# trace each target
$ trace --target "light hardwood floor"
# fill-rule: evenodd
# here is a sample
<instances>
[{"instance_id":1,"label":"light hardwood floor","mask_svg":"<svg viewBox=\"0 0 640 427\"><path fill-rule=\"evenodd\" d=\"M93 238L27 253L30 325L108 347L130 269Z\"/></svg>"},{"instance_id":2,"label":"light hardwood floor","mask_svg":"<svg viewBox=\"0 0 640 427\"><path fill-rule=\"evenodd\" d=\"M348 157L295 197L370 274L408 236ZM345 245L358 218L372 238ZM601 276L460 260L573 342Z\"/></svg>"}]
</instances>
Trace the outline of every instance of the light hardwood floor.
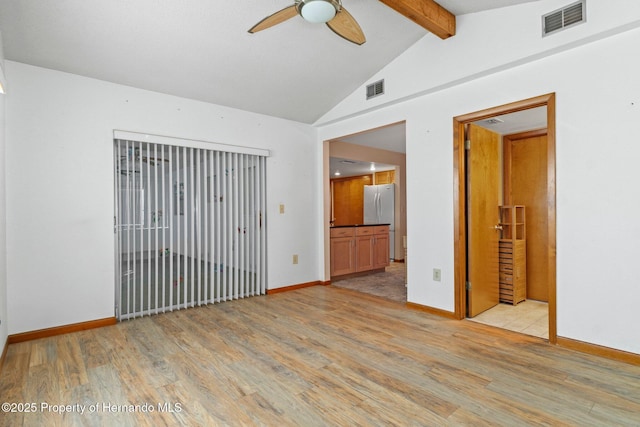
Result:
<instances>
[{"instance_id":1,"label":"light hardwood floor","mask_svg":"<svg viewBox=\"0 0 640 427\"><path fill-rule=\"evenodd\" d=\"M11 345L0 378L0 395L3 402L36 403L36 413L1 413L1 426L57 426L265 425L269 426L468 425L640 426L640 367L604 359L552 346L540 339L468 322L436 317L386 300L329 286L317 286L284 293L246 299L124 322L113 326ZM86 412L60 414L40 410L42 404L86 405ZM138 405L138 412L108 411L104 405ZM157 403L172 405L173 413L159 411ZM154 412L142 413L144 403L154 405ZM97 403L100 411L87 413Z\"/></svg>"}]
</instances>

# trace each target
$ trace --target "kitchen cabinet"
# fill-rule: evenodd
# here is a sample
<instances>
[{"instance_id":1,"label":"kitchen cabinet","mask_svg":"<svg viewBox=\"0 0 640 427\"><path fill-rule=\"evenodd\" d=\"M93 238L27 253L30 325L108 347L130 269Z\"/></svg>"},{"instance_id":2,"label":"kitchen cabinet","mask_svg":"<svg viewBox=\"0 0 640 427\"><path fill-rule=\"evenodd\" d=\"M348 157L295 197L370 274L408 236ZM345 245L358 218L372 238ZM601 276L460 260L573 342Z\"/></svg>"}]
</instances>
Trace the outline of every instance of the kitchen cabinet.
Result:
<instances>
[{"instance_id":1,"label":"kitchen cabinet","mask_svg":"<svg viewBox=\"0 0 640 427\"><path fill-rule=\"evenodd\" d=\"M395 170L388 170L390 171L385 171L377 172L374 174L375 180L375 184L391 184L395 183Z\"/></svg>"},{"instance_id":2,"label":"kitchen cabinet","mask_svg":"<svg viewBox=\"0 0 640 427\"><path fill-rule=\"evenodd\" d=\"M381 226L376 228L376 232L374 235L373 264L373 269L384 268L390 264L390 249L389 226Z\"/></svg>"},{"instance_id":3,"label":"kitchen cabinet","mask_svg":"<svg viewBox=\"0 0 640 427\"><path fill-rule=\"evenodd\" d=\"M372 270L373 268L374 234L373 227L365 227L356 227L356 271L358 272Z\"/></svg>"},{"instance_id":4,"label":"kitchen cabinet","mask_svg":"<svg viewBox=\"0 0 640 427\"><path fill-rule=\"evenodd\" d=\"M330 272L332 277L345 275L353 273L362 273L370 271L378 271L389 265L389 225L368 225L366 226L340 227L331 228L331 265Z\"/></svg>"},{"instance_id":5,"label":"kitchen cabinet","mask_svg":"<svg viewBox=\"0 0 640 427\"><path fill-rule=\"evenodd\" d=\"M353 273L356 271L355 260L356 260L355 231L352 227L331 228L330 249L331 253L330 262L330 273L332 277Z\"/></svg>"}]
</instances>

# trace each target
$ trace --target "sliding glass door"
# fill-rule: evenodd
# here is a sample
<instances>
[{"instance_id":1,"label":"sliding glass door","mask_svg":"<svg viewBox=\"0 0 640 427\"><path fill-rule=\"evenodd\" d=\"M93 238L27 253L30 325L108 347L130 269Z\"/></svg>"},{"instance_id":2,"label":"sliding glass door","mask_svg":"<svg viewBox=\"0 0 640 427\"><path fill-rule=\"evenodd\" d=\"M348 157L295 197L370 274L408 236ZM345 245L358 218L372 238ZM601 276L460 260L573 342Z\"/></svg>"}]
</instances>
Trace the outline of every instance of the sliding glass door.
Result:
<instances>
[{"instance_id":1,"label":"sliding glass door","mask_svg":"<svg viewBox=\"0 0 640 427\"><path fill-rule=\"evenodd\" d=\"M264 221L266 164L266 156L121 139L114 140L116 264L116 312L120 320L200 305L264 294L266 290L266 229Z\"/></svg>"}]
</instances>

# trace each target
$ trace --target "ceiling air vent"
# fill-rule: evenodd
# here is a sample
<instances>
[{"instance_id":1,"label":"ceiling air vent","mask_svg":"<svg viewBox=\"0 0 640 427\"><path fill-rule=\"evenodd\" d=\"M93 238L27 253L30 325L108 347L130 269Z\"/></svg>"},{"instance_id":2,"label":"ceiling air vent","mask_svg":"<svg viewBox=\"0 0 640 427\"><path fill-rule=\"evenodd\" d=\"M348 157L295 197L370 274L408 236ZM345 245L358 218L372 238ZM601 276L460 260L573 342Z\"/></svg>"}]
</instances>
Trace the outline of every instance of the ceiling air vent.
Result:
<instances>
[{"instance_id":1,"label":"ceiling air vent","mask_svg":"<svg viewBox=\"0 0 640 427\"><path fill-rule=\"evenodd\" d=\"M484 120L484 123L488 125L497 125L501 123L504 123L504 120L497 118L489 118L491 119Z\"/></svg>"},{"instance_id":2,"label":"ceiling air vent","mask_svg":"<svg viewBox=\"0 0 640 427\"><path fill-rule=\"evenodd\" d=\"M542 17L543 32L543 36L545 36L567 28L574 25L582 23L586 21L586 0L582 0L547 14Z\"/></svg>"},{"instance_id":3,"label":"ceiling air vent","mask_svg":"<svg viewBox=\"0 0 640 427\"><path fill-rule=\"evenodd\" d=\"M366 99L368 100L374 97L384 94L384 79L383 79L369 85L367 85L366 90Z\"/></svg>"}]
</instances>

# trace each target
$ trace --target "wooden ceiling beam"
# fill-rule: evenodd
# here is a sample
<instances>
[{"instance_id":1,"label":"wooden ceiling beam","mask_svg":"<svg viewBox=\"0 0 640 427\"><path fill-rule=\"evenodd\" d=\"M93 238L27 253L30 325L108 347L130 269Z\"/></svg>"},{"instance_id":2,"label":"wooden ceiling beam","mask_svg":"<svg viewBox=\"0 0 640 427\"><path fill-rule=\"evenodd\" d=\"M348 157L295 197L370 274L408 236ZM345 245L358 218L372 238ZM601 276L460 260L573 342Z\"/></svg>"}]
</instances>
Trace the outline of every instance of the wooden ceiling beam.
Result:
<instances>
[{"instance_id":1,"label":"wooden ceiling beam","mask_svg":"<svg viewBox=\"0 0 640 427\"><path fill-rule=\"evenodd\" d=\"M453 14L432 0L380 0L380 1L416 23L442 39L445 39L454 35L456 31L456 20Z\"/></svg>"}]
</instances>

